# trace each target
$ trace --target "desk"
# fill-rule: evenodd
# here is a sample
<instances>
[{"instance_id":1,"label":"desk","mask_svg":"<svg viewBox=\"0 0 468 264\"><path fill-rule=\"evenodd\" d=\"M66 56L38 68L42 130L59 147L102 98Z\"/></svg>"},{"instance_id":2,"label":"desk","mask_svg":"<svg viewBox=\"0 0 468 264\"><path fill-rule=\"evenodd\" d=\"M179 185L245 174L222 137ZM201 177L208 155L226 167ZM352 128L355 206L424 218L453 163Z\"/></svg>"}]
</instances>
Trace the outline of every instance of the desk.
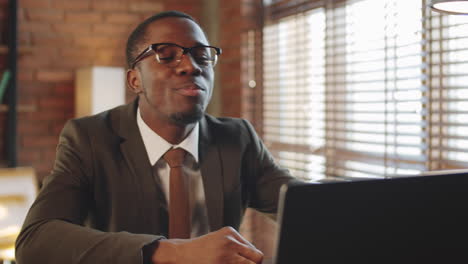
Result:
<instances>
[{"instance_id":1,"label":"desk","mask_svg":"<svg viewBox=\"0 0 468 264\"><path fill-rule=\"evenodd\" d=\"M17 262L13 261L4 261L0 260L0 264L14 264Z\"/></svg>"}]
</instances>

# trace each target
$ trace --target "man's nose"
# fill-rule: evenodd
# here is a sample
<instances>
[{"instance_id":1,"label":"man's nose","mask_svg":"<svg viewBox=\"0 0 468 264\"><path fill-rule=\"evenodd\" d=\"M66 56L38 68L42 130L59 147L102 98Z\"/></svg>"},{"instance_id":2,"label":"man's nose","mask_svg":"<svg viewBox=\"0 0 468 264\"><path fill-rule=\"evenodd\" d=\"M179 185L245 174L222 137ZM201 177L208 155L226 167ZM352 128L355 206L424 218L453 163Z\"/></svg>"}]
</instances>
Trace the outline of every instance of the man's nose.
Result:
<instances>
[{"instance_id":1,"label":"man's nose","mask_svg":"<svg viewBox=\"0 0 468 264\"><path fill-rule=\"evenodd\" d=\"M177 67L176 70L178 74L183 75L199 75L202 73L202 69L194 59L190 53L187 53L182 56L180 63Z\"/></svg>"}]
</instances>

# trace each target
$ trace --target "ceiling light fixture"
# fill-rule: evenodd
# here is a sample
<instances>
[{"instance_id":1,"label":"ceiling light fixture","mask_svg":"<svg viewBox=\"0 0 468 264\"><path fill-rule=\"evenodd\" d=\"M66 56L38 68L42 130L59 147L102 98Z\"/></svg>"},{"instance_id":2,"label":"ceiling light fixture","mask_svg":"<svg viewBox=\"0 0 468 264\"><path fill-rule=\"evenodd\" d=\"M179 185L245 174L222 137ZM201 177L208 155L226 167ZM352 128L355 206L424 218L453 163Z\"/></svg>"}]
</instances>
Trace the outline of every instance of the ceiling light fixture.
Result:
<instances>
[{"instance_id":1,"label":"ceiling light fixture","mask_svg":"<svg viewBox=\"0 0 468 264\"><path fill-rule=\"evenodd\" d=\"M443 13L453 14L468 15L468 0L430 0L429 2L429 6L430 6L432 10Z\"/></svg>"}]
</instances>

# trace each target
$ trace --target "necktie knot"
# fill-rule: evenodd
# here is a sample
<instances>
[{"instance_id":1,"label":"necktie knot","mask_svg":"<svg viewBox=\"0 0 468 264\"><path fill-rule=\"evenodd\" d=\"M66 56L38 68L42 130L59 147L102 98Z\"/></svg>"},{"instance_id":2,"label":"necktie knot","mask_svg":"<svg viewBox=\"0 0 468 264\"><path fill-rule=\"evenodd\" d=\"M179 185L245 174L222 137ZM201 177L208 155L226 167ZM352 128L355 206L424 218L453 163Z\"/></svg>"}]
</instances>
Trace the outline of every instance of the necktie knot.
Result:
<instances>
[{"instance_id":1,"label":"necktie knot","mask_svg":"<svg viewBox=\"0 0 468 264\"><path fill-rule=\"evenodd\" d=\"M171 148L170 150L166 152L163 156L163 159L167 162L171 169L172 168L181 167L183 163L185 156L187 152L184 149L180 148Z\"/></svg>"}]
</instances>

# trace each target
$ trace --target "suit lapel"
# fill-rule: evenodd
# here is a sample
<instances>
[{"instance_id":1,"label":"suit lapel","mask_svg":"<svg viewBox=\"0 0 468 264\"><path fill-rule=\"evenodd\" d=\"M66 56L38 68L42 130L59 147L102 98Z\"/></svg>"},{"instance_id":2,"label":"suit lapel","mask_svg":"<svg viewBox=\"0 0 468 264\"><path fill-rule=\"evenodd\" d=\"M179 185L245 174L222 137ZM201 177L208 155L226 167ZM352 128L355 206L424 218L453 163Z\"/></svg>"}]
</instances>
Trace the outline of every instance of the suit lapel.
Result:
<instances>
[{"instance_id":1,"label":"suit lapel","mask_svg":"<svg viewBox=\"0 0 468 264\"><path fill-rule=\"evenodd\" d=\"M214 137L209 129L208 124L205 117L200 120L199 156L204 189L209 221L211 231L215 231L223 227L224 194L223 191L223 177L221 165L221 160L219 150Z\"/></svg>"},{"instance_id":2,"label":"suit lapel","mask_svg":"<svg viewBox=\"0 0 468 264\"><path fill-rule=\"evenodd\" d=\"M165 198L161 188L161 184L156 182L160 179L153 177L153 169L149 162L149 159L145 150L144 144L136 122L136 111L138 104L136 99L135 102L121 109L120 115L113 120L113 126L122 139L120 146L121 151L132 175L139 184L139 191L135 194L140 200L138 204L141 208L140 218L145 219L143 222L147 225L146 229L154 234L158 234L165 233L165 229L164 225L165 221L160 214L166 208L165 203Z\"/></svg>"}]
</instances>

